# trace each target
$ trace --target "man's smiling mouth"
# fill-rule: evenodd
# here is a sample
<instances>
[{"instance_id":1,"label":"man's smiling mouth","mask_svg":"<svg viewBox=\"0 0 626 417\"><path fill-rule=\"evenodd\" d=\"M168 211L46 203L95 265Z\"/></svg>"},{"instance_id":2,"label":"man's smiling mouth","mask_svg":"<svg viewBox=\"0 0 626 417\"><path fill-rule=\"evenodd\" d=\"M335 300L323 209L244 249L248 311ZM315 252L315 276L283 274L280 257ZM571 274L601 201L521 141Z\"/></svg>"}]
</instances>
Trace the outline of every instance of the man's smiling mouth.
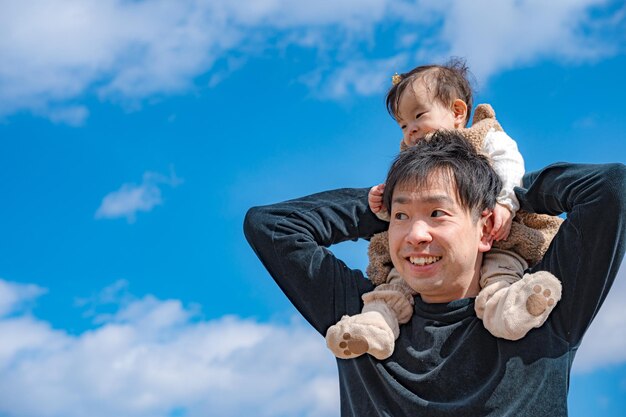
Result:
<instances>
[{"instance_id":1,"label":"man's smiling mouth","mask_svg":"<svg viewBox=\"0 0 626 417\"><path fill-rule=\"evenodd\" d=\"M409 257L409 260L411 264L422 266L432 264L440 260L442 258L440 257L431 256L428 256L424 257Z\"/></svg>"}]
</instances>

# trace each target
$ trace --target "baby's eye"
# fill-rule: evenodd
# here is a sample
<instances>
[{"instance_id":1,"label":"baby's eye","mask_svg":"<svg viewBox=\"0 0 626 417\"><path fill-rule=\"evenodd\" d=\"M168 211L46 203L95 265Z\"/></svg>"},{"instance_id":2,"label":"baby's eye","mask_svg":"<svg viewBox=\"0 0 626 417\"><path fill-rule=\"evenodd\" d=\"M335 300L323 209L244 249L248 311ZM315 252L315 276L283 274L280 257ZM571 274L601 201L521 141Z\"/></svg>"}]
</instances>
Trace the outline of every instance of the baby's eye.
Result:
<instances>
[{"instance_id":1,"label":"baby's eye","mask_svg":"<svg viewBox=\"0 0 626 417\"><path fill-rule=\"evenodd\" d=\"M401 212L397 212L396 214L395 212L394 218L397 220L404 220L408 218L406 214Z\"/></svg>"},{"instance_id":2,"label":"baby's eye","mask_svg":"<svg viewBox=\"0 0 626 417\"><path fill-rule=\"evenodd\" d=\"M421 116L425 114L425 112L421 112L423 113L418 113L415 117L415 119L419 119Z\"/></svg>"},{"instance_id":3,"label":"baby's eye","mask_svg":"<svg viewBox=\"0 0 626 417\"><path fill-rule=\"evenodd\" d=\"M402 130L406 129L407 125L402 125L400 126Z\"/></svg>"},{"instance_id":4,"label":"baby's eye","mask_svg":"<svg viewBox=\"0 0 626 417\"><path fill-rule=\"evenodd\" d=\"M431 213L431 217L438 217L445 216L446 214L444 211L440 210L435 210Z\"/></svg>"}]
</instances>

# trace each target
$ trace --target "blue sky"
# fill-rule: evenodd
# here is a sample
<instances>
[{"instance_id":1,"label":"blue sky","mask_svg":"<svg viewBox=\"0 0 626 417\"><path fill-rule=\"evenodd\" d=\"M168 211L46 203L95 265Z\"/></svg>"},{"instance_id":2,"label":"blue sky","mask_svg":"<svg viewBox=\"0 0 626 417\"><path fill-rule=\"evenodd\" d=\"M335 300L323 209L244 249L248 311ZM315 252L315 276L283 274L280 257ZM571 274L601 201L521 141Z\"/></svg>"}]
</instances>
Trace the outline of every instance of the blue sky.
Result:
<instances>
[{"instance_id":1,"label":"blue sky","mask_svg":"<svg viewBox=\"0 0 626 417\"><path fill-rule=\"evenodd\" d=\"M465 56L476 78L476 102L491 102L504 129L517 141L529 171L556 161L626 163L626 120L623 113L626 61L626 9L620 1L418 1L364 0L318 1L140 0L0 0L0 254L0 417L91 416L288 416L329 417L339 415L335 364L322 339L308 328L271 280L244 240L241 223L247 208L337 187L368 186L381 182L398 145L400 132L384 109L384 95L392 75L422 63L443 61L450 56ZM575 362L570 393L571 416L626 416L626 320L620 300L626 297L626 270L624 266L611 294L586 337ZM338 245L335 252L353 266L362 268L367 263L364 243Z\"/></svg>"}]
</instances>

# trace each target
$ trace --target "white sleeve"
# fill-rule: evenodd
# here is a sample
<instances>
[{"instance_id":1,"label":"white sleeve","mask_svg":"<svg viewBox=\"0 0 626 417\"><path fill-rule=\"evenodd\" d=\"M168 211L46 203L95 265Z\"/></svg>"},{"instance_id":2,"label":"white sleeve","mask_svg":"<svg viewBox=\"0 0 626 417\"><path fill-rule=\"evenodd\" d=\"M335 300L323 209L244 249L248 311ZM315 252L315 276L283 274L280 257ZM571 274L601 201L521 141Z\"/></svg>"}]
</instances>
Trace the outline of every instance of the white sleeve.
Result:
<instances>
[{"instance_id":1,"label":"white sleeve","mask_svg":"<svg viewBox=\"0 0 626 417\"><path fill-rule=\"evenodd\" d=\"M484 141L482 150L491 158L494 169L501 179L503 183L503 187L497 199L497 202L508 207L514 215L519 208L519 203L514 192L514 186L521 186L521 181L525 171L523 158L518 149L516 142L503 131L496 131L492 129L487 134Z\"/></svg>"}]
</instances>

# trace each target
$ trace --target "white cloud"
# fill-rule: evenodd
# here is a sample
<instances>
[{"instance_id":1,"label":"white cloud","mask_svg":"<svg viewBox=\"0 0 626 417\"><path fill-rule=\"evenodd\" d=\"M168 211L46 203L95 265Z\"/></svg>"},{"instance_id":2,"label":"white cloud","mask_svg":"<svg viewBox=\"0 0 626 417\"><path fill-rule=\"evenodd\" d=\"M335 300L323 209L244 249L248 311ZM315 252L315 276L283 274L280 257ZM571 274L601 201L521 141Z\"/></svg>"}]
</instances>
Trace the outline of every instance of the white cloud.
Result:
<instances>
[{"instance_id":1,"label":"white cloud","mask_svg":"<svg viewBox=\"0 0 626 417\"><path fill-rule=\"evenodd\" d=\"M71 124L80 124L88 114L80 108L66 104L86 93L96 93L103 99L126 102L154 95L183 92L193 88L194 79L212 68L217 59L228 59L232 51L250 53L260 45L265 47L276 31L313 30L317 27L332 25L344 27L348 31L360 31L382 17L386 0L346 1L340 3L327 1L298 3L286 0L272 0L249 2L233 2L229 0L134 1L124 0L28 0L22 1L0 0L0 116L26 109L58 121L66 117Z\"/></svg>"},{"instance_id":2,"label":"white cloud","mask_svg":"<svg viewBox=\"0 0 626 417\"><path fill-rule=\"evenodd\" d=\"M2 317L15 312L23 308L45 292L45 289L33 284L23 285L8 282L0 279L0 317Z\"/></svg>"},{"instance_id":3,"label":"white cloud","mask_svg":"<svg viewBox=\"0 0 626 417\"><path fill-rule=\"evenodd\" d=\"M146 172L143 176L143 180L141 184L135 184L131 183L123 184L119 190L109 193L104 197L100 206L95 213L96 219L109 219L125 217L129 223L135 222L138 211L149 212L156 206L162 204L162 200L161 189L158 187L163 184L174 187L180 184L181 180L177 178L173 172L170 177L166 177L160 174L151 172Z\"/></svg>"},{"instance_id":4,"label":"white cloud","mask_svg":"<svg viewBox=\"0 0 626 417\"><path fill-rule=\"evenodd\" d=\"M228 42L228 31L202 20L202 9L196 1L172 2L163 1L143 2L108 0L29 0L21 2L0 1L0 57L0 90L2 94L0 113L12 112L21 108L28 108L43 114L54 111L57 106L65 107L65 101L76 97L93 87L101 96L131 99L157 93L165 93L188 88L192 78L207 68L217 54L211 48Z\"/></svg>"},{"instance_id":5,"label":"white cloud","mask_svg":"<svg viewBox=\"0 0 626 417\"><path fill-rule=\"evenodd\" d=\"M153 417L175 415L196 416L217 415L225 417L245 415L264 416L308 416L313 417L336 416L338 411L338 384L332 355L326 350L322 337L313 332L301 319L285 325L261 323L234 317L203 321L177 300L158 300L150 295L143 298L123 301L120 310L95 329L74 336L52 328L45 322L26 315L0 319L0 408L0 414L21 417L73 416L110 417ZM26 294L28 287L0 280L0 284Z\"/></svg>"},{"instance_id":6,"label":"white cloud","mask_svg":"<svg viewBox=\"0 0 626 417\"><path fill-rule=\"evenodd\" d=\"M378 94L388 86L389 66L382 64L402 55L414 56L396 70L407 69L415 63L442 59L451 55L467 56L476 75L484 81L496 72L542 59L590 60L620 52L610 34L622 34L624 26L624 7L606 16L589 10L609 4L608 0L551 1L523 0L459 2L450 0L435 2L422 1L358 0L299 2L288 0L266 0L247 2L224 0L137 1L125 0L0 0L0 117L27 110L57 122L80 126L88 116L89 110L75 101L95 93L102 99L131 104L151 96L186 92L193 88L198 76L208 73L212 86L226 75L222 73L213 74L216 62L224 62L227 68L236 68L249 57L272 48L294 45L323 51L329 68L320 77L321 83L308 83L319 89L317 96L342 97L349 91L357 95ZM397 42L385 56L366 56L376 43L374 32L383 26ZM234 59L240 62L234 66L228 63Z\"/></svg>"},{"instance_id":7,"label":"white cloud","mask_svg":"<svg viewBox=\"0 0 626 417\"><path fill-rule=\"evenodd\" d=\"M45 291L38 286L8 282L0 279L0 294L10 294L0 306L13 313L0 319L0 414L18 417L85 416L154 417L176 415L194 416L218 415L222 417L249 415L268 417L304 416L311 417L335 417L339 411L338 382L334 362L321 337L299 318L288 324L270 324L231 316L210 320L202 320L196 309L183 306L179 300L161 300L149 295L138 299L127 293L125 281L119 281L84 303L93 303L95 312L106 304L117 303L117 310L108 316L93 314L97 327L81 334L71 335L62 330L55 330L46 322L23 312L20 307ZM613 290L588 333L575 362L576 372L589 371L605 366L626 362L626 339L620 329L626 328L619 302L626 294L626 270L622 268Z\"/></svg>"},{"instance_id":8,"label":"white cloud","mask_svg":"<svg viewBox=\"0 0 626 417\"><path fill-rule=\"evenodd\" d=\"M469 2L450 0L437 1L417 0L410 6L405 3L393 4L393 17L403 29L397 31L398 49L387 65L380 65L384 60L374 60L359 58L342 67L329 69L317 82L330 98L342 98L349 91L358 95L380 94L390 86L388 79L395 72L406 72L416 65L435 62L443 63L452 56L465 57L473 73L482 85L487 83L490 77L502 71L531 65L543 59L564 62L588 62L622 53L624 48L623 32L626 26L626 5L605 17L596 10L616 3L609 0L560 0L547 2L538 0L508 0L504 1L478 0ZM361 84L370 85L369 89L349 88Z\"/></svg>"},{"instance_id":9,"label":"white cloud","mask_svg":"<svg viewBox=\"0 0 626 417\"><path fill-rule=\"evenodd\" d=\"M377 94L387 89L391 84L391 76L397 71L401 71L408 66L409 57L404 53L397 56L378 60L356 60L340 68L333 70L330 76L319 70L301 77L301 82L309 86L317 97L335 99L353 96L367 96Z\"/></svg>"},{"instance_id":10,"label":"white cloud","mask_svg":"<svg viewBox=\"0 0 626 417\"><path fill-rule=\"evenodd\" d=\"M494 2L487 0L479 0L471 2L443 2L450 7L448 16L443 26L441 40L450 46L446 54L468 57L474 73L480 79L484 79L502 70L529 65L538 60L549 59L572 61L583 61L594 60L615 54L617 45L602 37L599 27L594 27L593 23L599 23L600 18L592 18L594 9L611 3L606 0L558 0L547 2L535 0Z\"/></svg>"}]
</instances>

